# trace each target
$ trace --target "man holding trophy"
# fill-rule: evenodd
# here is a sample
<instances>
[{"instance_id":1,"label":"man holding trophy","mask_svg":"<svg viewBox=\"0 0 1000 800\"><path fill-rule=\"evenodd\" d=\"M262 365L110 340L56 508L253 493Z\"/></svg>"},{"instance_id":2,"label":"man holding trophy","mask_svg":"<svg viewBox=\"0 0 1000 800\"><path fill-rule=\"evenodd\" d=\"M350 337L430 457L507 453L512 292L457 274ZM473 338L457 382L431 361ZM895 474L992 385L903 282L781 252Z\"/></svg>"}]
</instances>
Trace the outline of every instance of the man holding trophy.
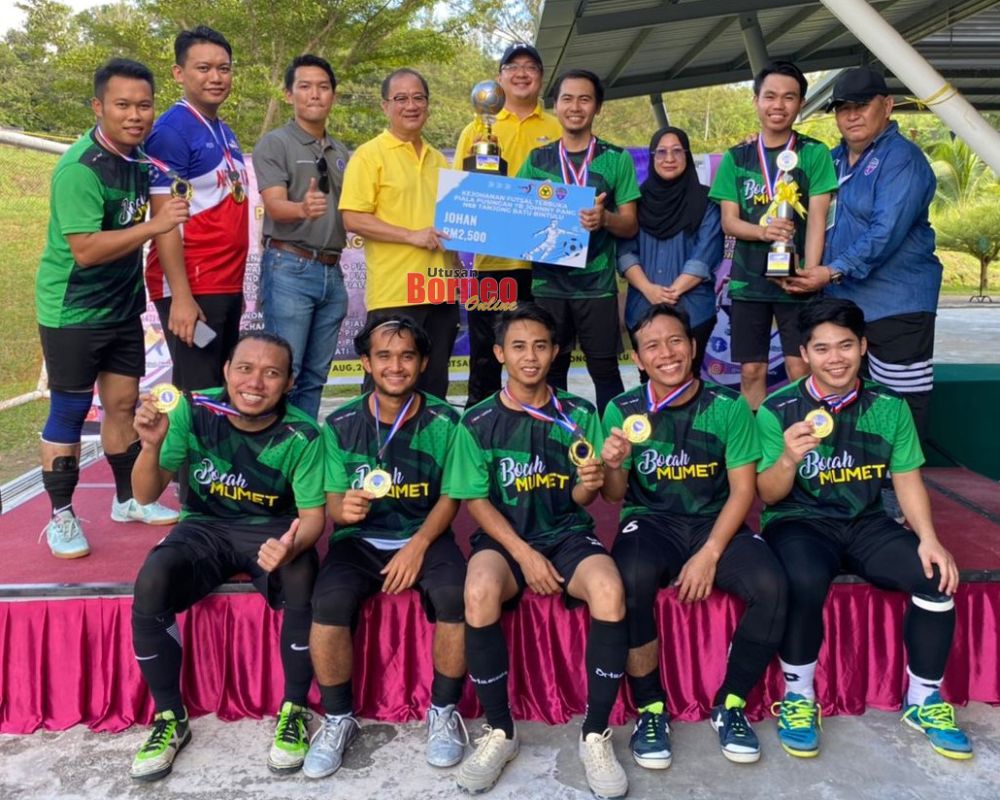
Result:
<instances>
[{"instance_id":1,"label":"man holding trophy","mask_svg":"<svg viewBox=\"0 0 1000 800\"><path fill-rule=\"evenodd\" d=\"M485 171L496 165L496 174L515 175L532 149L559 139L562 130L556 118L545 112L539 101L543 72L541 56L533 46L520 42L509 45L500 59L498 82L501 91L490 96L474 92L473 103L479 116L462 131L455 150L454 169ZM493 354L495 312L468 309L470 375L467 407L470 407L499 389L501 384L501 366ZM474 264L479 279L492 278L498 282L504 278L513 278L517 284L517 299L521 302L531 301L531 262L477 254ZM499 108L485 106L490 100L499 100ZM476 102L481 97L486 103Z\"/></svg>"},{"instance_id":2,"label":"man holding trophy","mask_svg":"<svg viewBox=\"0 0 1000 800\"><path fill-rule=\"evenodd\" d=\"M732 302L731 321L732 358L741 365L741 391L755 410L765 397L772 320L776 318L788 377L793 380L807 373L799 352L797 322L798 302L805 298L787 293L783 282L795 275L795 269L819 264L822 256L827 212L831 193L837 189L837 179L828 150L822 143L792 129L804 100L808 83L797 66L789 62L776 62L764 68L754 80L754 103L762 128L753 140L736 145L724 154L709 196L721 205L723 231L736 239L729 289Z\"/></svg>"}]
</instances>

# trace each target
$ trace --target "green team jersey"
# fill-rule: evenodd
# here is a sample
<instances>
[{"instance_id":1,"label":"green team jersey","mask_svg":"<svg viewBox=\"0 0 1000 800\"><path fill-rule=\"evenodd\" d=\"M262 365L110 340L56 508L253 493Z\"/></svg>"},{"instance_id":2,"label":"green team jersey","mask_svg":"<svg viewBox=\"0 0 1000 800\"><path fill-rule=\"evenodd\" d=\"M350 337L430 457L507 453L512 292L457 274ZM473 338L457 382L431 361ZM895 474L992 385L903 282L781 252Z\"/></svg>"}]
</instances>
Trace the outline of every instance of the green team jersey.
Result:
<instances>
[{"instance_id":1,"label":"green team jersey","mask_svg":"<svg viewBox=\"0 0 1000 800\"><path fill-rule=\"evenodd\" d=\"M350 489L362 489L364 480L372 469L379 467L392 474L392 487L387 495L372 501L368 515L361 523L334 527L333 540L355 537L364 538L379 549L399 549L416 533L440 497L445 460L458 420L458 414L448 403L419 391L420 408L393 436L381 459L377 456L380 440L383 444L392 425L382 423L377 433L375 418L369 407L370 393L365 393L329 415L323 427L325 446L325 491L342 495Z\"/></svg>"},{"instance_id":2,"label":"green team jersey","mask_svg":"<svg viewBox=\"0 0 1000 800\"><path fill-rule=\"evenodd\" d=\"M617 239L604 228L590 233L586 268L577 268L532 262L532 293L537 297L564 298L595 298L613 296L617 293L616 278ZM588 172L586 185L595 188L595 197L606 192L604 207L609 211L616 211L621 205L638 200L640 196L635 167L630 154L625 150L598 138ZM516 177L564 184L558 141L532 150ZM577 168L581 167L585 152L569 153L570 160Z\"/></svg>"},{"instance_id":3,"label":"green team jersey","mask_svg":"<svg viewBox=\"0 0 1000 800\"><path fill-rule=\"evenodd\" d=\"M149 179L147 166L128 162L97 144L93 129L73 144L58 161L51 180L50 213L46 244L36 276L36 312L39 325L52 328L116 326L138 317L145 309L142 246L112 261L83 268L75 261L67 239L69 235L126 229L144 221L149 206Z\"/></svg>"},{"instance_id":4,"label":"green team jersey","mask_svg":"<svg viewBox=\"0 0 1000 800\"><path fill-rule=\"evenodd\" d=\"M776 520L825 517L847 520L882 513L881 490L892 472L902 473L919 468L924 460L909 406L903 399L884 386L865 380L855 401L834 415L834 430L827 438L817 440L817 447L808 453L798 467L791 492L778 503L766 506L761 517L762 530ZM761 473L777 462L784 449L783 433L793 423L804 420L809 411L822 407L807 391L804 378L767 396L756 416L763 454L757 470Z\"/></svg>"},{"instance_id":5,"label":"green team jersey","mask_svg":"<svg viewBox=\"0 0 1000 800\"><path fill-rule=\"evenodd\" d=\"M226 520L255 525L273 525L276 531L283 531L301 508L314 508L326 504L322 484L323 444L318 425L303 412L288 404L274 423L259 432L245 432L234 427L226 417L194 404L187 395L169 414L169 429L160 451L159 467L175 473L186 459L189 463L187 498L181 511L181 518ZM197 394L228 402L224 388L201 391Z\"/></svg>"},{"instance_id":6,"label":"green team jersey","mask_svg":"<svg viewBox=\"0 0 1000 800\"><path fill-rule=\"evenodd\" d=\"M729 201L739 204L740 219L758 225L771 205L755 142L739 144L723 154L708 196L716 202ZM776 302L803 302L812 295L791 295L764 277L770 243L736 239L729 284L730 297L740 300ZM802 207L808 210L809 197L834 192L838 187L837 177L829 150L823 143L796 131L795 151L798 155L798 164L789 174L797 185ZM800 260L805 255L806 221L796 210L794 220L796 228L794 241ZM764 148L771 179L779 173L774 159L786 147Z\"/></svg>"},{"instance_id":7,"label":"green team jersey","mask_svg":"<svg viewBox=\"0 0 1000 800\"><path fill-rule=\"evenodd\" d=\"M525 541L536 546L548 545L569 533L591 533L595 527L591 515L573 500L572 491L577 481L577 469L570 460L568 450L575 437L562 426L536 419L526 413L506 408L497 393L465 412L457 429L445 468L443 492L454 499L488 499ZM603 441L599 418L593 405L583 399L555 389L565 414L580 428L599 454ZM555 417L555 408L550 401L542 411Z\"/></svg>"},{"instance_id":8,"label":"green team jersey","mask_svg":"<svg viewBox=\"0 0 1000 800\"><path fill-rule=\"evenodd\" d=\"M717 515L729 497L728 470L756 462L760 457L760 448L752 413L743 397L731 389L702 381L695 395L684 404L667 406L654 413L649 413L645 386L639 386L616 397L606 407L603 420L606 435L613 427L621 428L625 418L633 414L646 414L652 427L650 438L634 446L622 466L629 476L621 517L652 513L710 517Z\"/></svg>"}]
</instances>

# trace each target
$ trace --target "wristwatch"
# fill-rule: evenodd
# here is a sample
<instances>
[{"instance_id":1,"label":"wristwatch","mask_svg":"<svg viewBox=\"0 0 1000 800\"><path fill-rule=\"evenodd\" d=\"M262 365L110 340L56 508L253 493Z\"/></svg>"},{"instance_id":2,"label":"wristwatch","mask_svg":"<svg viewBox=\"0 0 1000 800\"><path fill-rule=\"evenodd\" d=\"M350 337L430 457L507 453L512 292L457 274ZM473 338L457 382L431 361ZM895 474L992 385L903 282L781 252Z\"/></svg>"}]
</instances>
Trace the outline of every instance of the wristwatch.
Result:
<instances>
[{"instance_id":1,"label":"wristwatch","mask_svg":"<svg viewBox=\"0 0 1000 800\"><path fill-rule=\"evenodd\" d=\"M829 267L828 267L830 278L830 284L837 285L841 283L843 279L843 274Z\"/></svg>"}]
</instances>

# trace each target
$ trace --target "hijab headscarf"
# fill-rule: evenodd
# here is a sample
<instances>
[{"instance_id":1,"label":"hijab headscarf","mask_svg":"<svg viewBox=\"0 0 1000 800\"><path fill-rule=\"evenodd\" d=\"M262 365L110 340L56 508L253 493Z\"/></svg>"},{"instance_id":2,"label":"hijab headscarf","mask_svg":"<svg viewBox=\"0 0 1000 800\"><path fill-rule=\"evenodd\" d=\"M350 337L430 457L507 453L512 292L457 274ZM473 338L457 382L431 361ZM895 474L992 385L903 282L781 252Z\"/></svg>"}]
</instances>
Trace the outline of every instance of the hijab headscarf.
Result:
<instances>
[{"instance_id":1,"label":"hijab headscarf","mask_svg":"<svg viewBox=\"0 0 1000 800\"><path fill-rule=\"evenodd\" d=\"M649 171L647 177L640 186L641 195L638 206L638 222L640 229L657 239L668 239L680 232L695 233L701 224L708 201L708 188L699 182L687 134L679 128L667 126L658 130L651 138ZM685 151L686 163L684 171L674 180L666 180L656 172L653 153L665 134L675 134Z\"/></svg>"}]
</instances>

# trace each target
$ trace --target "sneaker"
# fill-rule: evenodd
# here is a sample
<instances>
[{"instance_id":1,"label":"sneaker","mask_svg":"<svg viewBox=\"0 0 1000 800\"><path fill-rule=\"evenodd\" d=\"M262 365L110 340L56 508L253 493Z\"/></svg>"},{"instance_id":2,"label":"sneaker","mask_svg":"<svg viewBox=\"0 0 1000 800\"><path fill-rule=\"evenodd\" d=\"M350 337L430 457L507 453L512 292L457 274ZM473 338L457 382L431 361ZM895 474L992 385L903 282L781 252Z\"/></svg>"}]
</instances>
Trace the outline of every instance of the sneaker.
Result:
<instances>
[{"instance_id":1,"label":"sneaker","mask_svg":"<svg viewBox=\"0 0 1000 800\"><path fill-rule=\"evenodd\" d=\"M669 719L662 702L658 702L645 707L640 713L630 740L630 748L636 764L648 769L668 769L672 762L672 755L669 734Z\"/></svg>"},{"instance_id":2,"label":"sneaker","mask_svg":"<svg viewBox=\"0 0 1000 800\"><path fill-rule=\"evenodd\" d=\"M116 498L112 501L111 516L112 521L119 522L140 522L150 525L168 525L177 522L179 518L179 512L156 502L141 504L134 497L120 503Z\"/></svg>"},{"instance_id":3,"label":"sneaker","mask_svg":"<svg viewBox=\"0 0 1000 800\"><path fill-rule=\"evenodd\" d=\"M580 739L579 754L584 766L587 783L594 795L600 800L608 800L625 797L628 790L628 781L624 770L617 759L613 749L612 732L609 727L601 734L593 732Z\"/></svg>"},{"instance_id":4,"label":"sneaker","mask_svg":"<svg viewBox=\"0 0 1000 800\"><path fill-rule=\"evenodd\" d=\"M796 693L787 693L782 701L772 704L771 713L778 717L778 735L782 748L791 755L803 758L812 758L819 754L819 731L821 727L821 709L814 700L809 700Z\"/></svg>"},{"instance_id":5,"label":"sneaker","mask_svg":"<svg viewBox=\"0 0 1000 800\"><path fill-rule=\"evenodd\" d=\"M90 551L89 545L84 535L79 519L68 509L63 509L53 515L44 531L52 554L57 558L70 559L80 558L89 555Z\"/></svg>"},{"instance_id":6,"label":"sneaker","mask_svg":"<svg viewBox=\"0 0 1000 800\"><path fill-rule=\"evenodd\" d=\"M303 764L303 773L310 778L321 778L331 775L340 768L346 748L359 733L359 724L352 714L334 717L327 714L321 728L315 733L310 742L308 751Z\"/></svg>"},{"instance_id":7,"label":"sneaker","mask_svg":"<svg viewBox=\"0 0 1000 800\"><path fill-rule=\"evenodd\" d=\"M943 701L939 693L934 691L922 705L911 704L903 714L902 721L927 736L932 747L939 754L952 759L965 760L973 758L973 749L970 741L964 732L955 723L954 706Z\"/></svg>"},{"instance_id":8,"label":"sneaker","mask_svg":"<svg viewBox=\"0 0 1000 800\"><path fill-rule=\"evenodd\" d=\"M192 740L186 712L183 720L178 720L173 711L167 710L155 715L152 730L133 760L129 774L136 781L150 782L165 778L172 770L172 765L176 755Z\"/></svg>"},{"instance_id":9,"label":"sneaker","mask_svg":"<svg viewBox=\"0 0 1000 800\"><path fill-rule=\"evenodd\" d=\"M283 774L295 772L301 768L309 748L309 739L307 725L311 715L305 707L294 704L290 701L285 701L280 709L275 729L274 738L267 761L268 768L274 773Z\"/></svg>"},{"instance_id":10,"label":"sneaker","mask_svg":"<svg viewBox=\"0 0 1000 800\"><path fill-rule=\"evenodd\" d=\"M454 766L462 760L469 740L464 722L454 705L449 705L440 710L432 707L427 712L427 735L426 760L431 766L444 768Z\"/></svg>"},{"instance_id":11,"label":"sneaker","mask_svg":"<svg viewBox=\"0 0 1000 800\"><path fill-rule=\"evenodd\" d=\"M722 754L730 761L737 763L754 763L760 759L760 748L758 739L745 715L743 707L726 708L723 704L711 709L710 724L718 732Z\"/></svg>"},{"instance_id":12,"label":"sneaker","mask_svg":"<svg viewBox=\"0 0 1000 800\"><path fill-rule=\"evenodd\" d=\"M475 740L475 748L472 754L464 760L457 774L457 784L459 789L471 794L478 794L489 790L497 783L505 765L515 758L519 749L519 741L516 730L512 739L508 739L503 730L484 725L484 735Z\"/></svg>"}]
</instances>

